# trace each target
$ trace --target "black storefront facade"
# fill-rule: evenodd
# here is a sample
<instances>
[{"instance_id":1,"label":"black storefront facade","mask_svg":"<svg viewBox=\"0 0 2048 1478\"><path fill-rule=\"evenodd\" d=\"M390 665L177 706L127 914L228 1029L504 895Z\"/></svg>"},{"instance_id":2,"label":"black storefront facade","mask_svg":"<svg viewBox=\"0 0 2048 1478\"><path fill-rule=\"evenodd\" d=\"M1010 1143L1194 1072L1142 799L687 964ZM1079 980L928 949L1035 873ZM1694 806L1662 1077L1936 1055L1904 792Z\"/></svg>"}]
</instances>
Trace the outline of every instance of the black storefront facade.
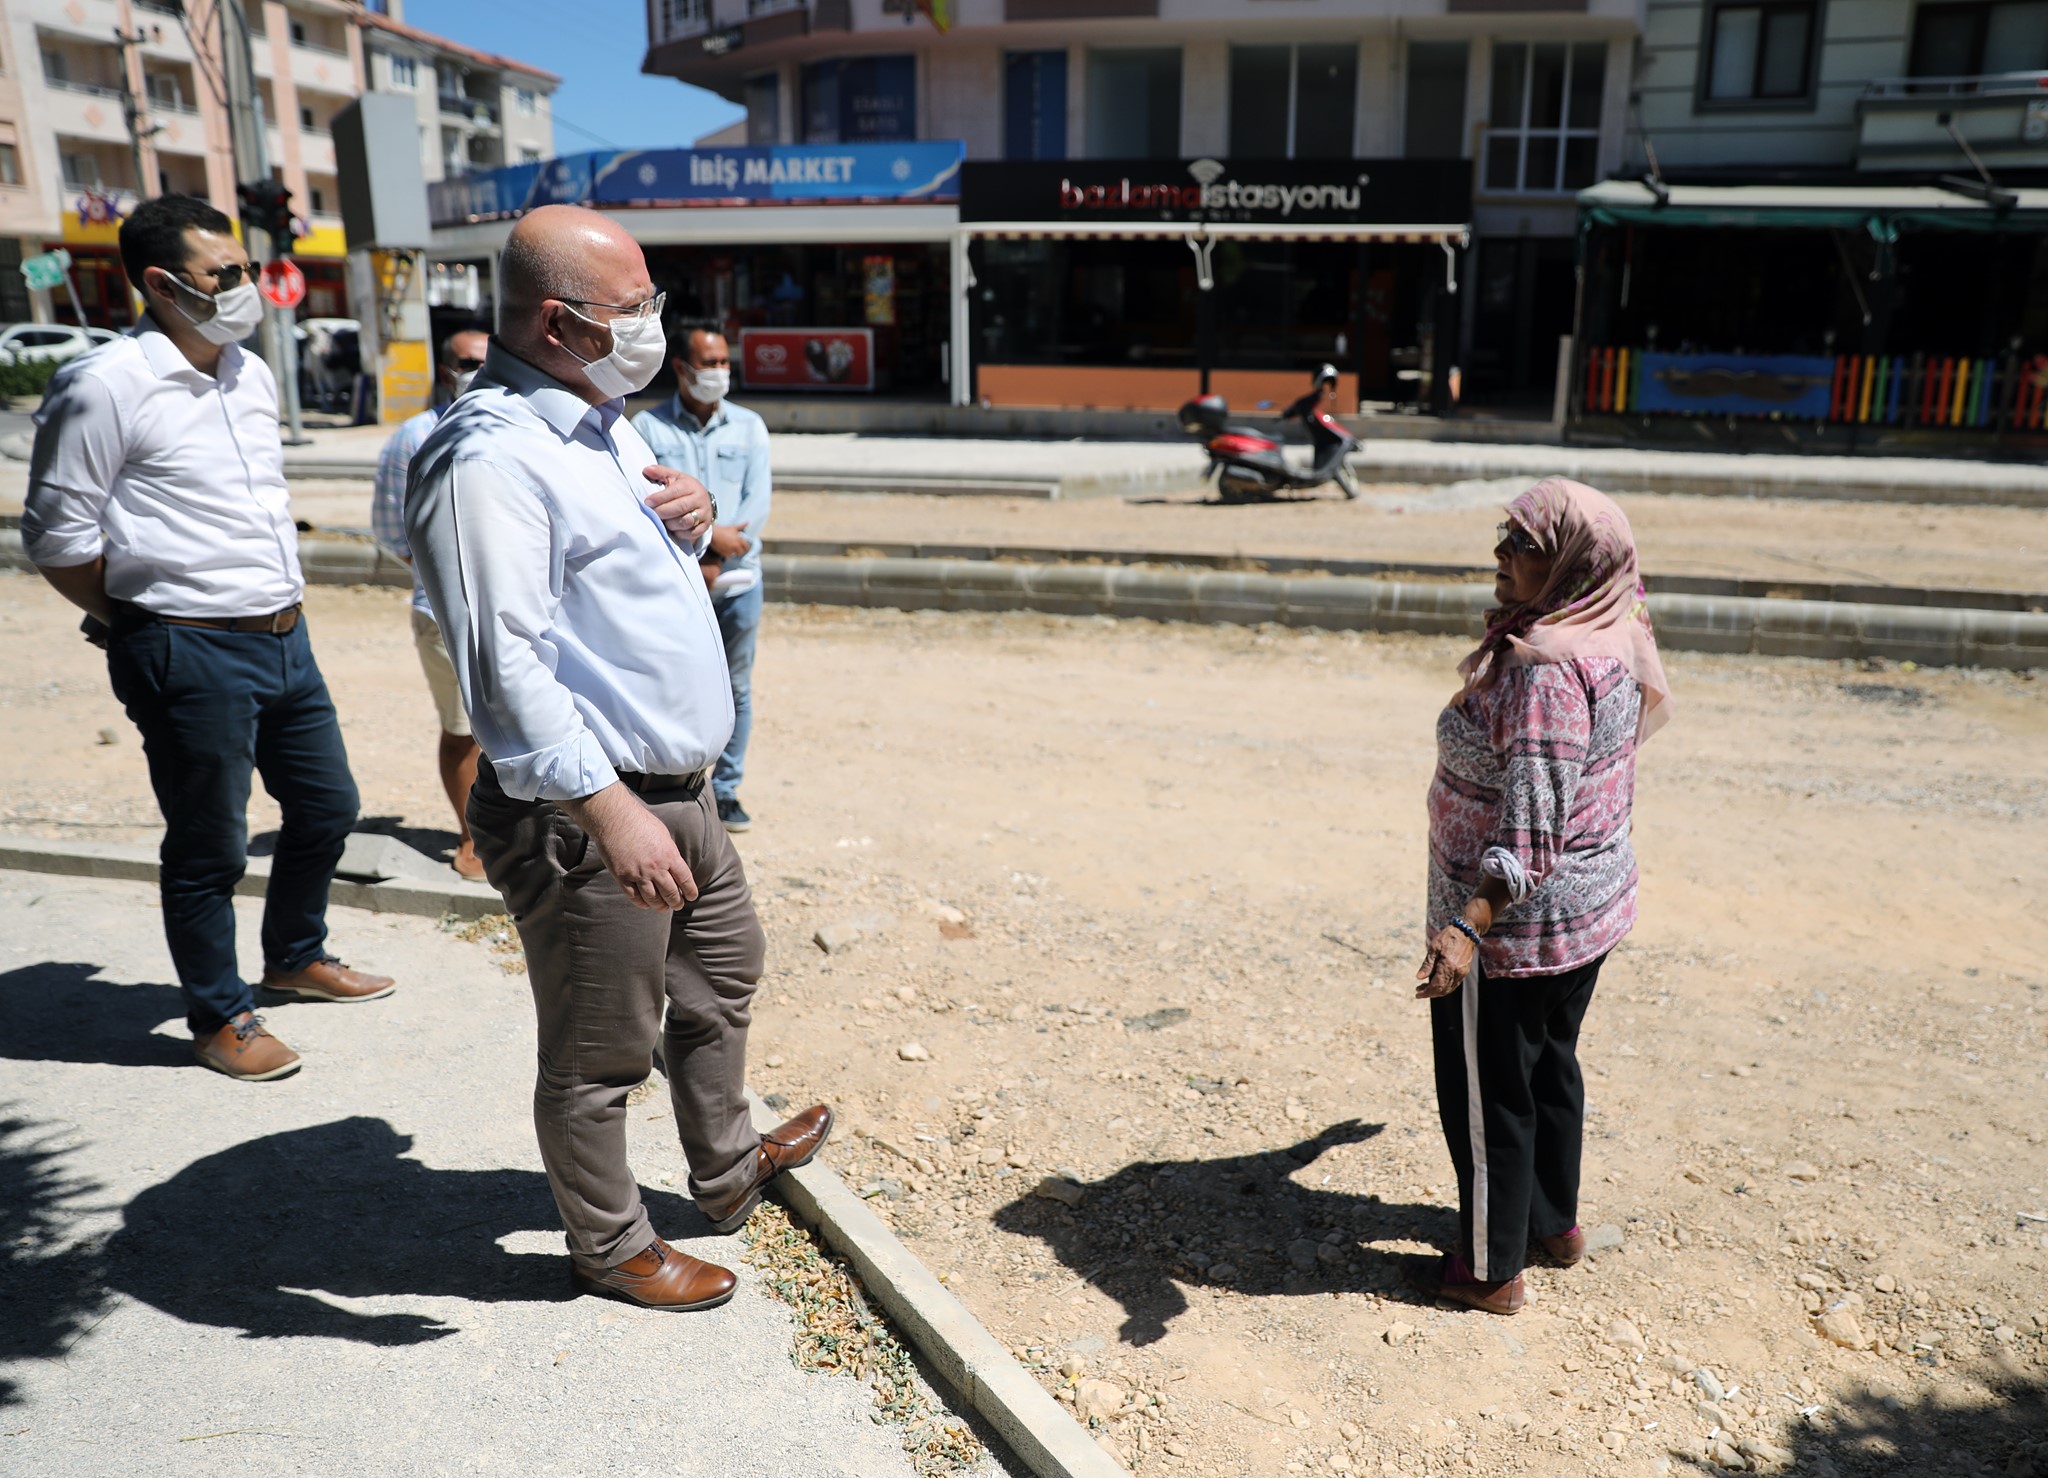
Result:
<instances>
[{"instance_id":1,"label":"black storefront facade","mask_svg":"<svg viewBox=\"0 0 2048 1478\"><path fill-rule=\"evenodd\" d=\"M956 390L989 405L1172 409L1197 391L1215 389L1247 411L1292 400L1323 361L1339 367L1341 402L1398 403L1444 411L1451 400L1461 258L1470 239L1471 171L1467 160L1194 160L979 162L963 166L960 201L961 265L969 285L955 337L966 349Z\"/></svg>"}]
</instances>

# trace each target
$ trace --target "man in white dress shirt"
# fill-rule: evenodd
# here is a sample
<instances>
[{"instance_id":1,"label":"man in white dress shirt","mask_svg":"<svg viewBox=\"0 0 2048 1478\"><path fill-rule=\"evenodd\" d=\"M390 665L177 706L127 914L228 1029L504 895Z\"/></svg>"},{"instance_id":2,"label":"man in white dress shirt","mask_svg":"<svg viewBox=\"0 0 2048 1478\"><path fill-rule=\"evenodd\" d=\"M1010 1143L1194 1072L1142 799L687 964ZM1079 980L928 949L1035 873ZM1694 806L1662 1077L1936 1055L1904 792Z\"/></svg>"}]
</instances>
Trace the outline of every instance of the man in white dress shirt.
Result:
<instances>
[{"instance_id":1,"label":"man in white dress shirt","mask_svg":"<svg viewBox=\"0 0 2048 1478\"><path fill-rule=\"evenodd\" d=\"M297 1071L299 1057L265 1030L238 967L232 897L245 869L250 776L256 770L283 813L261 929L265 990L293 997L352 1003L391 994L392 980L348 969L325 951L327 892L359 805L332 702L314 659L300 605L303 584L283 471L275 384L265 363L238 346L261 318L252 267L227 218L201 199L172 195L139 204L119 230L124 270L149 307L135 332L62 366L40 408L21 530L26 551L51 586L106 626L111 685L141 733L153 788L167 824L159 861L163 920L200 1062L235 1079L266 1081Z\"/></svg>"},{"instance_id":2,"label":"man in white dress shirt","mask_svg":"<svg viewBox=\"0 0 2048 1478\"><path fill-rule=\"evenodd\" d=\"M476 851L521 931L538 1021L535 1127L579 1288L662 1309L710 1308L731 1298L732 1273L673 1250L652 1229L626 1156L626 1100L661 1046L692 1197L718 1232L739 1227L774 1174L810 1160L830 1132L831 1110L815 1105L764 1138L752 1128L744 1094L745 1042L766 944L740 860L719 821L705 773L728 741L734 714L720 631L697 562L711 535L711 497L696 479L662 467L623 416L623 397L644 387L663 362L662 305L636 243L601 213L551 205L526 214L511 233L500 266L501 314L483 369L414 457L407 501L409 543L443 632L484 758L468 807Z\"/></svg>"}]
</instances>

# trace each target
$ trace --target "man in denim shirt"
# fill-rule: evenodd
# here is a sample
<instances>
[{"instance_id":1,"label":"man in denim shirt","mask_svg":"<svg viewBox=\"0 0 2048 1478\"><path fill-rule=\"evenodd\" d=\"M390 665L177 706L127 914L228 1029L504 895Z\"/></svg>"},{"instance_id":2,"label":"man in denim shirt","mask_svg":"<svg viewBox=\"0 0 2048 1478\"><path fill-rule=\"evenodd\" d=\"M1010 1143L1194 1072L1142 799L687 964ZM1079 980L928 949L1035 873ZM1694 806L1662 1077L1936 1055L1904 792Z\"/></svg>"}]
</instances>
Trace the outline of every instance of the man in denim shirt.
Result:
<instances>
[{"instance_id":1,"label":"man in denim shirt","mask_svg":"<svg viewBox=\"0 0 2048 1478\"><path fill-rule=\"evenodd\" d=\"M726 401L731 379L728 341L716 323L692 320L678 325L669 338L678 351L673 360L679 393L661 406L641 412L632 423L663 465L695 476L714 495L716 523L703 565L723 639L730 673L735 719L732 736L713 768L713 786L719 816L728 832L744 832L751 823L738 798L752 718L751 673L763 603L758 547L770 512L771 486L768 431L760 415Z\"/></svg>"}]
</instances>

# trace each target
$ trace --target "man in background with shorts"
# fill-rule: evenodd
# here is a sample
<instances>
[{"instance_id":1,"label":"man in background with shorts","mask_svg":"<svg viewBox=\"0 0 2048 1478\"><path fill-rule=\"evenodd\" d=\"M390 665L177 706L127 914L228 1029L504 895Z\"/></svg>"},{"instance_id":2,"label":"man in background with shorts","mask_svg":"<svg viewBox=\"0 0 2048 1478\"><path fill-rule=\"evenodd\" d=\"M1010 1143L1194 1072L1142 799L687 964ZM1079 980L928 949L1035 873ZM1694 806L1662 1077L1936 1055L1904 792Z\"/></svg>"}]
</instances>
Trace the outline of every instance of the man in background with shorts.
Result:
<instances>
[{"instance_id":1,"label":"man in background with shorts","mask_svg":"<svg viewBox=\"0 0 2048 1478\"><path fill-rule=\"evenodd\" d=\"M465 880L482 881L485 871L476 857L466 813L469 794L475 780L480 750L474 738L442 632L415 566L411 610L415 646L437 710L441 730L437 758L441 779L457 818L459 841L450 865ZM467 390L483 362L490 341L487 327L471 323L449 334L443 342L437 368L437 404L402 423L380 454L373 507L373 531L378 546L410 565L414 564L405 526L404 498L411 460L455 398Z\"/></svg>"}]
</instances>

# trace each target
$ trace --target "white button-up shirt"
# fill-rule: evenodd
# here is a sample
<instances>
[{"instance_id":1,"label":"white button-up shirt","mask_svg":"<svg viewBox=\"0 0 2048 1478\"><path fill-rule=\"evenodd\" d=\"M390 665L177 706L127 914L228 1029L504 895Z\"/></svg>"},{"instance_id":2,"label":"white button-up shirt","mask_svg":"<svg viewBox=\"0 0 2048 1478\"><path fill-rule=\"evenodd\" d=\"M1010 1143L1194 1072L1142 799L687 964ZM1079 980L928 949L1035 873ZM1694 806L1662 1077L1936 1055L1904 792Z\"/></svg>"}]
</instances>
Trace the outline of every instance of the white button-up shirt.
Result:
<instances>
[{"instance_id":1,"label":"white button-up shirt","mask_svg":"<svg viewBox=\"0 0 2048 1478\"><path fill-rule=\"evenodd\" d=\"M147 317L134 332L64 364L53 378L39 412L21 529L26 554L37 565L70 568L105 555L107 594L164 616L227 617L273 613L301 600L303 583L284 473L275 383L265 362L232 344L223 348L215 375L198 370Z\"/></svg>"},{"instance_id":2,"label":"white button-up shirt","mask_svg":"<svg viewBox=\"0 0 2048 1478\"><path fill-rule=\"evenodd\" d=\"M588 796L616 781L618 770L679 776L703 769L722 751L735 717L723 643L694 550L679 547L644 500L658 489L641 474L656 458L613 400L598 408L494 342L473 388L453 404L412 460L406 507L409 544L444 635L476 735L508 796L557 801Z\"/></svg>"}]
</instances>

